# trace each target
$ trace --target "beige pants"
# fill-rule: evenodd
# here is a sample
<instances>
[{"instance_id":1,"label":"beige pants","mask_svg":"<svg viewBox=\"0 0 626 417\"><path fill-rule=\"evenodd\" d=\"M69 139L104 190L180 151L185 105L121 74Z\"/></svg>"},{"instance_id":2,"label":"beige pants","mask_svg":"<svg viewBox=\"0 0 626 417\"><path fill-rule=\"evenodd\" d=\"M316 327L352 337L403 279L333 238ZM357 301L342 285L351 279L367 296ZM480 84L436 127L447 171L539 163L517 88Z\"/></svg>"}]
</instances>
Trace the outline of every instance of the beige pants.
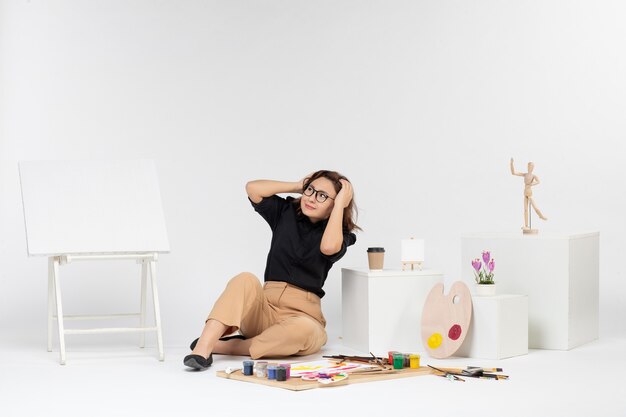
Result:
<instances>
[{"instance_id":1,"label":"beige pants","mask_svg":"<svg viewBox=\"0 0 626 417\"><path fill-rule=\"evenodd\" d=\"M216 320L230 327L228 334L238 330L251 341L250 354L253 359L264 357L277 357L293 355L306 355L318 352L328 339L325 330L326 322L322 313L320 298L315 294L283 282L269 281L262 287L258 277L246 272L236 276L229 281L226 288L215 304L208 318Z\"/></svg>"}]
</instances>

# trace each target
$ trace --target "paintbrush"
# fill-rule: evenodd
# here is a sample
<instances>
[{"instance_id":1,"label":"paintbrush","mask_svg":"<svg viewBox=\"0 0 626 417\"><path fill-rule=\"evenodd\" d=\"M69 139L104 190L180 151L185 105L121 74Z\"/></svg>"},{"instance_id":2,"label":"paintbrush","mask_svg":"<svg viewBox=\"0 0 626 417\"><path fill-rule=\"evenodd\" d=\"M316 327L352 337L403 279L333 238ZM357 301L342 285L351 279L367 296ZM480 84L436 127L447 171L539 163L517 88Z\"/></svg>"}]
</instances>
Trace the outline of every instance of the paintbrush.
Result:
<instances>
[{"instance_id":1,"label":"paintbrush","mask_svg":"<svg viewBox=\"0 0 626 417\"><path fill-rule=\"evenodd\" d=\"M485 373L483 368L459 369L461 368L441 368L442 371L455 375L458 375L467 377L489 379L507 379L510 377L507 375L498 375L490 373ZM500 368L492 368L495 369L502 369Z\"/></svg>"},{"instance_id":2,"label":"paintbrush","mask_svg":"<svg viewBox=\"0 0 626 417\"><path fill-rule=\"evenodd\" d=\"M479 369L483 371L484 372L503 372L503 369L501 368L490 368L478 367L468 366L467 369L468 371L472 371L476 369Z\"/></svg>"},{"instance_id":3,"label":"paintbrush","mask_svg":"<svg viewBox=\"0 0 626 417\"><path fill-rule=\"evenodd\" d=\"M430 365L427 366L435 370L444 374L445 375L438 375L440 376L448 378L451 376L456 380L458 381L465 382L465 380L452 373L444 371L435 367L434 367Z\"/></svg>"},{"instance_id":4,"label":"paintbrush","mask_svg":"<svg viewBox=\"0 0 626 417\"><path fill-rule=\"evenodd\" d=\"M342 355L324 355L323 358L331 359L341 361L359 362L364 363L369 363L373 360L381 360L381 358L373 357L354 356Z\"/></svg>"},{"instance_id":5,"label":"paintbrush","mask_svg":"<svg viewBox=\"0 0 626 417\"><path fill-rule=\"evenodd\" d=\"M460 368L442 368L440 369L445 369L449 371L449 372L464 373L473 374L483 372L488 372L492 373L497 372L503 372L503 368L490 368L472 367L468 367L464 369Z\"/></svg>"},{"instance_id":6,"label":"paintbrush","mask_svg":"<svg viewBox=\"0 0 626 417\"><path fill-rule=\"evenodd\" d=\"M382 358L376 356L370 352L371 357L358 356L338 355L326 355L322 357L332 360L342 362L351 362L367 364L381 367L381 368L385 369L385 365Z\"/></svg>"},{"instance_id":7,"label":"paintbrush","mask_svg":"<svg viewBox=\"0 0 626 417\"><path fill-rule=\"evenodd\" d=\"M478 378L485 379L505 380L509 379L509 376L507 375L486 374L483 374Z\"/></svg>"},{"instance_id":8,"label":"paintbrush","mask_svg":"<svg viewBox=\"0 0 626 417\"><path fill-rule=\"evenodd\" d=\"M367 373L384 374L391 374L398 373L399 370L380 368L374 368L370 369L363 369L351 371L352 370L346 371L346 373L353 374L363 374Z\"/></svg>"}]
</instances>

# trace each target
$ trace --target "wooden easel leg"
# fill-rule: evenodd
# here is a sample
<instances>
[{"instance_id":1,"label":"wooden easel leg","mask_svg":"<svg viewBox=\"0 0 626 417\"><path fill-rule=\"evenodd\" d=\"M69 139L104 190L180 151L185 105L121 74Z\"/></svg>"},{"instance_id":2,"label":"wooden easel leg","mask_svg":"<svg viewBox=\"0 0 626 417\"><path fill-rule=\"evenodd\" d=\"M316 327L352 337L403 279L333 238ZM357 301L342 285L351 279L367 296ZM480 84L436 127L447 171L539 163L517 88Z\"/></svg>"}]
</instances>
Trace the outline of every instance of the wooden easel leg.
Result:
<instances>
[{"instance_id":1,"label":"wooden easel leg","mask_svg":"<svg viewBox=\"0 0 626 417\"><path fill-rule=\"evenodd\" d=\"M162 339L162 332L160 314L160 310L156 280L156 261L149 261L149 275L150 275L154 307L155 322L157 330L157 342L159 354L159 360L162 361L164 360L163 344Z\"/></svg>"},{"instance_id":2,"label":"wooden easel leg","mask_svg":"<svg viewBox=\"0 0 626 417\"><path fill-rule=\"evenodd\" d=\"M62 305L61 291L59 279L59 257L54 257L52 263L52 279L54 283L56 305L57 319L59 335L60 359L60 364L65 366L66 360L65 348L64 333L64 325Z\"/></svg>"},{"instance_id":3,"label":"wooden easel leg","mask_svg":"<svg viewBox=\"0 0 626 417\"><path fill-rule=\"evenodd\" d=\"M146 305L147 283L147 261L143 260L141 263L141 284L140 307L140 327L144 328L146 323ZM140 332L140 340L139 347L144 349L145 345L145 332Z\"/></svg>"},{"instance_id":4,"label":"wooden easel leg","mask_svg":"<svg viewBox=\"0 0 626 417\"><path fill-rule=\"evenodd\" d=\"M48 260L48 309L47 332L47 351L50 352L52 351L52 330L54 314L55 305L54 292L54 282L53 278L54 268L54 261L53 257L49 257Z\"/></svg>"}]
</instances>

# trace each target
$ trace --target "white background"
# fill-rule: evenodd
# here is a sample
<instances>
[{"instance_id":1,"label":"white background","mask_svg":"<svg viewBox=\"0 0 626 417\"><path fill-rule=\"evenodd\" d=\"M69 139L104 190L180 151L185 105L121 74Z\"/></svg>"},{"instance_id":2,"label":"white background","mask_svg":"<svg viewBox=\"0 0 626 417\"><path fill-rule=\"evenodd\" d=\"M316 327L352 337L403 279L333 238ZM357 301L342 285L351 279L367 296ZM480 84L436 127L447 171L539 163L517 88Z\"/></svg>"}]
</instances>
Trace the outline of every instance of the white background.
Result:
<instances>
[{"instance_id":1,"label":"white background","mask_svg":"<svg viewBox=\"0 0 626 417\"><path fill-rule=\"evenodd\" d=\"M519 171L532 159L542 184L535 188L536 202L550 221L536 224L543 231L564 233L600 230L600 337L626 333L623 259L626 201L623 161L626 151L626 3L619 1L69 1L0 1L0 340L1 344L45 346L46 259L27 258L17 164L18 160L150 158L156 160L171 248L158 262L165 344L181 347L198 335L206 315L229 278L246 269L262 277L271 231L246 201L245 181L263 178L295 181L315 169L338 169L353 181L363 231L344 259L330 271L323 305L331 337L341 335L340 267L365 265L367 246L385 246L387 267L399 267L401 239L412 236L426 239L426 265L444 271L448 283L461 277L460 235L466 232L519 230L522 222L522 178L510 176L508 158L515 157ZM66 314L135 310L139 299L138 265L104 264L96 268L82 264L62 268ZM129 335L106 337L129 341Z\"/></svg>"}]
</instances>

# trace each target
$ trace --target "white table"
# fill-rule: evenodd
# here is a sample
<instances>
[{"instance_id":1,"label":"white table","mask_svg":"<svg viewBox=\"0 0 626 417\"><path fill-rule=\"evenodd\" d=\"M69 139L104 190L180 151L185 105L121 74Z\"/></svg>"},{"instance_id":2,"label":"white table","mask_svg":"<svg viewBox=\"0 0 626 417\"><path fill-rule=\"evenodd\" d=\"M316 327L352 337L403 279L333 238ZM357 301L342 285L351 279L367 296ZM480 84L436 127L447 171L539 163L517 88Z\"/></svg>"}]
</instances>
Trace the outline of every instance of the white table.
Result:
<instances>
[{"instance_id":1,"label":"white table","mask_svg":"<svg viewBox=\"0 0 626 417\"><path fill-rule=\"evenodd\" d=\"M371 352L378 356L385 356L390 349L405 352L418 352L423 350L420 332L422 310L426 298L434 285L443 281L443 273L434 270L412 271L390 270L370 271L366 268L342 268L342 310L343 344L365 353Z\"/></svg>"},{"instance_id":2,"label":"white table","mask_svg":"<svg viewBox=\"0 0 626 417\"><path fill-rule=\"evenodd\" d=\"M471 260L480 257L483 250L489 250L496 263L495 278L498 293L528 295L529 317L529 348L568 350L598 338L599 324L599 232L584 233L524 235L520 233L477 233L462 236L462 279L471 286L474 282Z\"/></svg>"},{"instance_id":3,"label":"white table","mask_svg":"<svg viewBox=\"0 0 626 417\"><path fill-rule=\"evenodd\" d=\"M457 352L456 356L497 360L527 354L528 350L528 297L524 295L498 295L494 296L472 296L472 321L467 335L461 347Z\"/></svg>"}]
</instances>

